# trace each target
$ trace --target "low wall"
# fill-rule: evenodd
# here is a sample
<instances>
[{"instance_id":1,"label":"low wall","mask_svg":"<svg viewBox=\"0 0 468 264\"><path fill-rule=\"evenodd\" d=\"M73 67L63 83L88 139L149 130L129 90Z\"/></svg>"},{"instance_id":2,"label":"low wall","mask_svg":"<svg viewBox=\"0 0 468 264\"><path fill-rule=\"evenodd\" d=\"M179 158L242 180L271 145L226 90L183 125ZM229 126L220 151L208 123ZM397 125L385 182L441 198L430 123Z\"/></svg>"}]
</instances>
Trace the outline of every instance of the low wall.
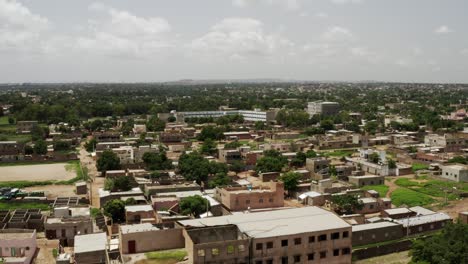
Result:
<instances>
[{"instance_id":1,"label":"low wall","mask_svg":"<svg viewBox=\"0 0 468 264\"><path fill-rule=\"evenodd\" d=\"M411 248L412 244L412 240L403 240L405 241L401 241L390 244L372 247L363 248L357 249L352 251L353 260L360 260L374 257L378 256L385 255L397 252L409 250Z\"/></svg>"}]
</instances>

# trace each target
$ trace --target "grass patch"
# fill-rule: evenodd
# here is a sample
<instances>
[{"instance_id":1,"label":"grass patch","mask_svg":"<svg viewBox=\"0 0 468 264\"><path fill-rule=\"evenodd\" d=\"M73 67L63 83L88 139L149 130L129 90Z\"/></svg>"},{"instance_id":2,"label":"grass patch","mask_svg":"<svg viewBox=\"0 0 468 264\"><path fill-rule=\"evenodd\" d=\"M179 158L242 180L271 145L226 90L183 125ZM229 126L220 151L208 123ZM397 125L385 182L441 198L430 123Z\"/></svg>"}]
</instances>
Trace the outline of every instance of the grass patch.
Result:
<instances>
[{"instance_id":1,"label":"grass patch","mask_svg":"<svg viewBox=\"0 0 468 264\"><path fill-rule=\"evenodd\" d=\"M0 188L3 187L18 188L20 189L29 187L40 186L51 185L55 183L55 181L51 181L53 180L49 181L14 181L0 182Z\"/></svg>"},{"instance_id":2,"label":"grass patch","mask_svg":"<svg viewBox=\"0 0 468 264\"><path fill-rule=\"evenodd\" d=\"M424 170L429 168L429 165L421 163L413 163L412 165L412 169L415 173L415 171Z\"/></svg>"},{"instance_id":3,"label":"grass patch","mask_svg":"<svg viewBox=\"0 0 468 264\"><path fill-rule=\"evenodd\" d=\"M389 186L385 185L375 185L373 186L365 186L360 189L365 190L374 190L378 192L380 197L385 197L389 189Z\"/></svg>"},{"instance_id":4,"label":"grass patch","mask_svg":"<svg viewBox=\"0 0 468 264\"><path fill-rule=\"evenodd\" d=\"M464 192L468 191L468 183L461 183L451 182L439 180L429 180L422 182L418 182L405 178L401 178L394 181L398 186L405 187L413 191L419 192L419 193L435 197L445 197L447 191L447 198L450 200L454 200L460 197L456 191L456 190Z\"/></svg>"},{"instance_id":5,"label":"grass patch","mask_svg":"<svg viewBox=\"0 0 468 264\"><path fill-rule=\"evenodd\" d=\"M400 178L395 181L396 186L397 185L403 187L410 187L415 186L419 186L421 185L417 182L409 180L411 179L405 178Z\"/></svg>"},{"instance_id":6,"label":"grass patch","mask_svg":"<svg viewBox=\"0 0 468 264\"><path fill-rule=\"evenodd\" d=\"M165 251L161 251L145 253L145 255L148 259L155 260L172 260L181 261L187 256L187 252L184 250L167 250Z\"/></svg>"},{"instance_id":7,"label":"grass patch","mask_svg":"<svg viewBox=\"0 0 468 264\"><path fill-rule=\"evenodd\" d=\"M1 117L0 118L0 126L3 125L9 125L8 118L8 116L3 116Z\"/></svg>"},{"instance_id":8,"label":"grass patch","mask_svg":"<svg viewBox=\"0 0 468 264\"><path fill-rule=\"evenodd\" d=\"M323 156L328 157L343 157L352 155L354 152L355 151L345 150L333 150L335 151L321 153Z\"/></svg>"},{"instance_id":9,"label":"grass patch","mask_svg":"<svg viewBox=\"0 0 468 264\"><path fill-rule=\"evenodd\" d=\"M49 206L48 204L33 202L14 203L10 202L0 202L0 210L5 210L24 209L34 209L49 210Z\"/></svg>"},{"instance_id":10,"label":"grass patch","mask_svg":"<svg viewBox=\"0 0 468 264\"><path fill-rule=\"evenodd\" d=\"M31 135L23 134L14 134L2 133L2 131L0 131L0 141L16 141L20 143L26 143L31 141Z\"/></svg>"},{"instance_id":11,"label":"grass patch","mask_svg":"<svg viewBox=\"0 0 468 264\"><path fill-rule=\"evenodd\" d=\"M436 201L430 196L410 189L402 188L398 188L391 194L392 203L398 207L402 205L406 205L411 207L414 206L424 206L432 203Z\"/></svg>"}]
</instances>

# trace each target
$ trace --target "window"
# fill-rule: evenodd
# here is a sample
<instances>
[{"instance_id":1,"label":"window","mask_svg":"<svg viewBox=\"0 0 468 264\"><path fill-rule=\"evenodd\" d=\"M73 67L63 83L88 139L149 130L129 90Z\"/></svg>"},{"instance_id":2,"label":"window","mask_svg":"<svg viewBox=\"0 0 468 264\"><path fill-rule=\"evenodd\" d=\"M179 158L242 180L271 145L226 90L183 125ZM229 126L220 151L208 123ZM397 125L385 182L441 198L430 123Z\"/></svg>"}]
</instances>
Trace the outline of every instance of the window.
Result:
<instances>
[{"instance_id":1,"label":"window","mask_svg":"<svg viewBox=\"0 0 468 264\"><path fill-rule=\"evenodd\" d=\"M272 203L273 203L274 199L273 201L273 198L269 198L269 202Z\"/></svg>"},{"instance_id":2,"label":"window","mask_svg":"<svg viewBox=\"0 0 468 264\"><path fill-rule=\"evenodd\" d=\"M215 256L219 255L219 249L217 248L212 248L211 251L212 255Z\"/></svg>"},{"instance_id":3,"label":"window","mask_svg":"<svg viewBox=\"0 0 468 264\"><path fill-rule=\"evenodd\" d=\"M376 235L374 234L372 234L372 239L375 239L376 237Z\"/></svg>"},{"instance_id":4,"label":"window","mask_svg":"<svg viewBox=\"0 0 468 264\"><path fill-rule=\"evenodd\" d=\"M434 225L432 224L430 224L430 229L434 229Z\"/></svg>"},{"instance_id":5,"label":"window","mask_svg":"<svg viewBox=\"0 0 468 264\"><path fill-rule=\"evenodd\" d=\"M257 243L256 246L256 250L262 250L263 247L262 243Z\"/></svg>"},{"instance_id":6,"label":"window","mask_svg":"<svg viewBox=\"0 0 468 264\"><path fill-rule=\"evenodd\" d=\"M320 257L321 259L326 258L327 254L327 252L325 251L321 251L320 253Z\"/></svg>"},{"instance_id":7,"label":"window","mask_svg":"<svg viewBox=\"0 0 468 264\"><path fill-rule=\"evenodd\" d=\"M227 249L227 253L230 254L234 253L234 246L232 245L228 245Z\"/></svg>"},{"instance_id":8,"label":"window","mask_svg":"<svg viewBox=\"0 0 468 264\"><path fill-rule=\"evenodd\" d=\"M388 237L389 235L387 231L385 234L385 237Z\"/></svg>"},{"instance_id":9,"label":"window","mask_svg":"<svg viewBox=\"0 0 468 264\"><path fill-rule=\"evenodd\" d=\"M286 256L287 257L282 257L281 262L283 264L288 264L288 257Z\"/></svg>"},{"instance_id":10,"label":"window","mask_svg":"<svg viewBox=\"0 0 468 264\"><path fill-rule=\"evenodd\" d=\"M327 235L326 234L322 234L324 235L320 235L318 238L319 243L321 241L326 241L327 239Z\"/></svg>"},{"instance_id":11,"label":"window","mask_svg":"<svg viewBox=\"0 0 468 264\"><path fill-rule=\"evenodd\" d=\"M314 260L314 253L309 253L308 255L308 259L309 261Z\"/></svg>"},{"instance_id":12,"label":"window","mask_svg":"<svg viewBox=\"0 0 468 264\"><path fill-rule=\"evenodd\" d=\"M288 240L286 239L287 240L282 240L281 242L281 246L284 247L288 246Z\"/></svg>"},{"instance_id":13,"label":"window","mask_svg":"<svg viewBox=\"0 0 468 264\"><path fill-rule=\"evenodd\" d=\"M331 239L334 240L341 238L340 237L340 233L338 232L333 233L331 235Z\"/></svg>"},{"instance_id":14,"label":"window","mask_svg":"<svg viewBox=\"0 0 468 264\"><path fill-rule=\"evenodd\" d=\"M372 205L369 205L369 208L372 209L374 208L374 205L370 204Z\"/></svg>"},{"instance_id":15,"label":"window","mask_svg":"<svg viewBox=\"0 0 468 264\"><path fill-rule=\"evenodd\" d=\"M259 260L255 261L255 264L263 264L263 261L262 260Z\"/></svg>"},{"instance_id":16,"label":"window","mask_svg":"<svg viewBox=\"0 0 468 264\"><path fill-rule=\"evenodd\" d=\"M246 204L250 204L250 200L246 200Z\"/></svg>"},{"instance_id":17,"label":"window","mask_svg":"<svg viewBox=\"0 0 468 264\"><path fill-rule=\"evenodd\" d=\"M199 249L198 252L198 256L201 257L205 256L205 250L201 249Z\"/></svg>"},{"instance_id":18,"label":"window","mask_svg":"<svg viewBox=\"0 0 468 264\"><path fill-rule=\"evenodd\" d=\"M266 264L273 264L273 260L272 259L268 259L267 261L266 259Z\"/></svg>"},{"instance_id":19,"label":"window","mask_svg":"<svg viewBox=\"0 0 468 264\"><path fill-rule=\"evenodd\" d=\"M349 237L349 233L350 232L346 231L344 233L343 231L342 237L345 238Z\"/></svg>"},{"instance_id":20,"label":"window","mask_svg":"<svg viewBox=\"0 0 468 264\"><path fill-rule=\"evenodd\" d=\"M300 263L301 261L301 255L295 255L294 258L294 263Z\"/></svg>"},{"instance_id":21,"label":"window","mask_svg":"<svg viewBox=\"0 0 468 264\"><path fill-rule=\"evenodd\" d=\"M342 255L349 255L351 251L350 248L343 248L342 251Z\"/></svg>"},{"instance_id":22,"label":"window","mask_svg":"<svg viewBox=\"0 0 468 264\"><path fill-rule=\"evenodd\" d=\"M339 249L334 249L333 252L333 256L339 256Z\"/></svg>"},{"instance_id":23,"label":"window","mask_svg":"<svg viewBox=\"0 0 468 264\"><path fill-rule=\"evenodd\" d=\"M315 241L315 236L310 236L309 239L309 243L314 243Z\"/></svg>"},{"instance_id":24,"label":"window","mask_svg":"<svg viewBox=\"0 0 468 264\"><path fill-rule=\"evenodd\" d=\"M423 227L421 226L420 225L418 229L420 233L421 232L423 231Z\"/></svg>"},{"instance_id":25,"label":"window","mask_svg":"<svg viewBox=\"0 0 468 264\"><path fill-rule=\"evenodd\" d=\"M263 203L263 199L259 199L259 203Z\"/></svg>"},{"instance_id":26,"label":"window","mask_svg":"<svg viewBox=\"0 0 468 264\"><path fill-rule=\"evenodd\" d=\"M239 252L244 252L245 250L245 249L244 245L239 245L238 248Z\"/></svg>"},{"instance_id":27,"label":"window","mask_svg":"<svg viewBox=\"0 0 468 264\"><path fill-rule=\"evenodd\" d=\"M295 238L294 241L295 246L296 245L300 245L301 243L301 238Z\"/></svg>"},{"instance_id":28,"label":"window","mask_svg":"<svg viewBox=\"0 0 468 264\"><path fill-rule=\"evenodd\" d=\"M273 242L267 242L266 244L266 248L269 249L273 248Z\"/></svg>"}]
</instances>

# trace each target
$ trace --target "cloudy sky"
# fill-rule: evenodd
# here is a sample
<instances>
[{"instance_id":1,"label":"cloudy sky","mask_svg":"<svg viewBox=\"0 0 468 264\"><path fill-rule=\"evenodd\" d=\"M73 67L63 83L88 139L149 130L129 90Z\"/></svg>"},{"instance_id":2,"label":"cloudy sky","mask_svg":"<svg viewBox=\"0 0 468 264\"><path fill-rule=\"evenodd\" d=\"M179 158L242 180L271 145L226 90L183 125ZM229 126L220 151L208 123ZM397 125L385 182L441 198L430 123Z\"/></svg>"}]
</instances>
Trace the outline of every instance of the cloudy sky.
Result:
<instances>
[{"instance_id":1,"label":"cloudy sky","mask_svg":"<svg viewBox=\"0 0 468 264\"><path fill-rule=\"evenodd\" d=\"M72 82L76 81L131 82L165 81L183 79L223 79L278 78L306 80L360 80L450 82L468 82L468 1L464 0L172 0L118 0L106 1L70 0L0 0L0 82Z\"/></svg>"}]
</instances>

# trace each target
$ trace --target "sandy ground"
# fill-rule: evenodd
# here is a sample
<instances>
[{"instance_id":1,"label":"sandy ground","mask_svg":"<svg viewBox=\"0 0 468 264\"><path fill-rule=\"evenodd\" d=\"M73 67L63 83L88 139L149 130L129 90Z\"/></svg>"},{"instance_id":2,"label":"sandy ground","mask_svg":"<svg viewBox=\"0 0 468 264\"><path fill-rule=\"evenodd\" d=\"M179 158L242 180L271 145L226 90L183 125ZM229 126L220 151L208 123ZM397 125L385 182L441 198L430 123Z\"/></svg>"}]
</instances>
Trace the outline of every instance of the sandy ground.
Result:
<instances>
[{"instance_id":1,"label":"sandy ground","mask_svg":"<svg viewBox=\"0 0 468 264\"><path fill-rule=\"evenodd\" d=\"M91 205L94 207L98 208L100 207L99 200L98 189L104 187L104 179L103 177L99 177L100 173L97 170L96 165L96 161L92 158L91 158L89 153L85 150L84 146L84 142L83 142L80 148L79 157L82 165L87 167L91 182L90 190L89 190L91 198Z\"/></svg>"},{"instance_id":2,"label":"sandy ground","mask_svg":"<svg viewBox=\"0 0 468 264\"><path fill-rule=\"evenodd\" d=\"M8 166L4 167L0 167L0 181L20 181L24 180L29 181L35 181L58 180L68 180L76 177L75 171L71 170L67 171L65 167L66 167L67 163L55 163L53 164L29 165Z\"/></svg>"},{"instance_id":3,"label":"sandy ground","mask_svg":"<svg viewBox=\"0 0 468 264\"><path fill-rule=\"evenodd\" d=\"M49 264L55 263L55 260L52 254L52 250L55 248L58 248L58 240L48 240L44 237L43 233L38 233L37 243L38 247L38 251L37 256L33 262L34 263L40 264L44 263L45 264Z\"/></svg>"},{"instance_id":4,"label":"sandy ground","mask_svg":"<svg viewBox=\"0 0 468 264\"><path fill-rule=\"evenodd\" d=\"M81 197L81 196L85 197L87 195L76 195L75 190L75 186L73 185L44 185L46 186L42 186L28 187L23 189L28 192L37 191L44 191L48 199L54 199L58 197L78 196Z\"/></svg>"},{"instance_id":5,"label":"sandy ground","mask_svg":"<svg viewBox=\"0 0 468 264\"><path fill-rule=\"evenodd\" d=\"M408 256L409 251L403 251L401 252L395 253L381 256L367 259L353 262L353 263L358 264L384 264L382 263L389 264L406 264L410 262L412 257Z\"/></svg>"}]
</instances>

